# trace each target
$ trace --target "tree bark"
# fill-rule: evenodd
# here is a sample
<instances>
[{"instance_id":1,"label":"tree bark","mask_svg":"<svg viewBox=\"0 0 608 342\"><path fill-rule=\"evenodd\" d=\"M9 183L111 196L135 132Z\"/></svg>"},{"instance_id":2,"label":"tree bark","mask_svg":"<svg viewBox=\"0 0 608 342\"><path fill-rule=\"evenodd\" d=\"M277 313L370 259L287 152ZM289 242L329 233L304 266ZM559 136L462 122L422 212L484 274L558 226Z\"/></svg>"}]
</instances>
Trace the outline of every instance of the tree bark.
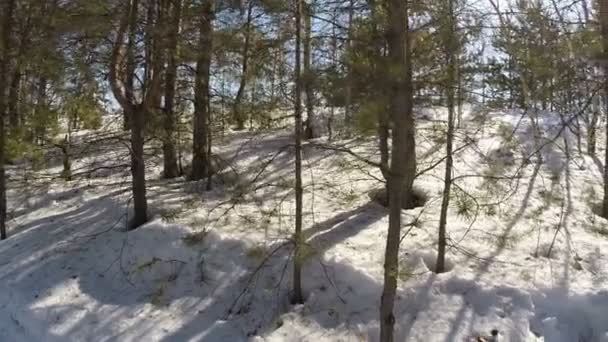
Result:
<instances>
[{"instance_id":1,"label":"tree bark","mask_svg":"<svg viewBox=\"0 0 608 342\"><path fill-rule=\"evenodd\" d=\"M35 143L41 145L44 143L47 129L45 122L47 118L45 117L48 115L47 106L47 91L48 81L46 77L41 75L39 78L38 83L37 96L35 112L34 137Z\"/></svg>"},{"instance_id":2,"label":"tree bark","mask_svg":"<svg viewBox=\"0 0 608 342\"><path fill-rule=\"evenodd\" d=\"M127 5L125 14L121 20L117 34L116 42L112 50L110 65L109 82L114 96L123 109L124 113L129 119L131 134L131 148L130 152L134 216L129 228L135 229L147 222L147 203L144 152L144 135L146 107L145 102L141 104L136 103L134 87L134 76L136 64L134 51L136 35L139 0L131 0ZM122 55L124 37L127 30L128 40L126 51L126 57ZM125 75L121 74L120 70L123 64L126 64Z\"/></svg>"},{"instance_id":3,"label":"tree bark","mask_svg":"<svg viewBox=\"0 0 608 342\"><path fill-rule=\"evenodd\" d=\"M599 0L600 5L599 8L599 17L601 29L603 52L603 59L602 59L604 71L604 94L607 100L604 101L606 116L608 117L608 0ZM603 178L604 184L603 215L603 216L608 218L608 137L606 140L606 146ZM608 136L608 118L605 127L607 136Z\"/></svg>"},{"instance_id":4,"label":"tree bark","mask_svg":"<svg viewBox=\"0 0 608 342\"><path fill-rule=\"evenodd\" d=\"M296 206L295 227L294 241L295 245L293 283L293 292L292 303L297 304L303 303L303 298L301 282L302 254L303 241L302 230L303 192L302 183L302 147L301 145L303 129L302 124L302 109L301 98L302 88L301 65L301 38L302 0L295 0L295 23L296 27L295 32L295 102L294 110L295 116L295 195Z\"/></svg>"},{"instance_id":5,"label":"tree bark","mask_svg":"<svg viewBox=\"0 0 608 342\"><path fill-rule=\"evenodd\" d=\"M385 255L384 270L384 285L381 299L380 314L380 342L392 342L394 338L394 329L395 319L393 311L396 294L397 280L399 270L398 261L401 227L401 212L403 201L407 201L410 195L402 189L411 189L415 172L415 164L408 165L412 156L415 160L414 146L414 122L412 112L412 82L411 55L408 30L408 1L398 0L385 0L388 16L388 28L386 36L388 45L388 70L392 71L388 80L390 85L389 92L389 111L393 124L391 161L388 190L389 202L389 223Z\"/></svg>"},{"instance_id":6,"label":"tree bark","mask_svg":"<svg viewBox=\"0 0 608 342\"><path fill-rule=\"evenodd\" d=\"M135 229L141 226L147 222L147 200L145 171L144 148L145 136L144 138L146 106L144 97L142 105L135 104L133 83L130 83L131 88L127 90L132 102L129 107L131 122L131 162L132 184L134 215L130 228ZM129 31L129 46L134 50L137 25L137 17L139 4L139 0L132 0L130 8ZM132 50L127 53L130 59L128 62L129 68L133 68L129 77L134 77L135 71L135 52Z\"/></svg>"},{"instance_id":7,"label":"tree bark","mask_svg":"<svg viewBox=\"0 0 608 342\"><path fill-rule=\"evenodd\" d=\"M597 136L598 122L601 114L600 101L600 96L595 95L592 100L590 118L588 122L587 133L587 152L591 157L596 155Z\"/></svg>"},{"instance_id":8,"label":"tree bark","mask_svg":"<svg viewBox=\"0 0 608 342\"><path fill-rule=\"evenodd\" d=\"M310 139L315 138L316 133L314 130L314 91L313 87L314 77L311 67L312 61L312 18L311 5L304 3L303 5L304 27L304 82L304 89L306 96L306 107L307 117L305 125L304 139Z\"/></svg>"},{"instance_id":9,"label":"tree bark","mask_svg":"<svg viewBox=\"0 0 608 342\"><path fill-rule=\"evenodd\" d=\"M5 128L6 106L6 99L5 95L7 86L6 82L9 71L8 68L10 55L11 43L10 37L13 19L13 14L15 7L15 0L7 0L3 9L4 15L2 18L2 35L0 38L0 241L7 238L6 222L7 212L6 187L5 162L6 136Z\"/></svg>"},{"instance_id":10,"label":"tree bark","mask_svg":"<svg viewBox=\"0 0 608 342\"><path fill-rule=\"evenodd\" d=\"M15 58L16 60L9 92L8 105L8 121L10 130L10 134L16 132L22 123L23 118L22 114L19 110L19 104L20 96L22 96L21 88L24 72L22 62L22 58L25 52L29 47L29 36L32 29L31 20L31 15L28 14L20 36Z\"/></svg>"},{"instance_id":11,"label":"tree bark","mask_svg":"<svg viewBox=\"0 0 608 342\"><path fill-rule=\"evenodd\" d=\"M372 78L377 87L374 94L378 101L385 99L386 93L385 94L386 86L382 76L379 77L375 75L389 75L382 62L382 48L386 45L379 32L380 21L378 3L376 0L367 0L370 7L372 22L372 47L370 48L368 57L371 62L371 67L375 74ZM386 199L387 206L389 201L388 194L390 150L389 146L390 128L390 124L391 118L389 113L382 111L377 114L377 127L378 143L380 155L380 166L382 174L386 182ZM353 81L349 79L348 82Z\"/></svg>"},{"instance_id":12,"label":"tree bark","mask_svg":"<svg viewBox=\"0 0 608 342\"><path fill-rule=\"evenodd\" d=\"M248 6L243 49L241 78L238 90L235 99L233 109L233 117L237 125L237 130L244 130L246 120L240 107L247 83L249 75L249 55L252 25L253 0L249 0Z\"/></svg>"},{"instance_id":13,"label":"tree bark","mask_svg":"<svg viewBox=\"0 0 608 342\"><path fill-rule=\"evenodd\" d=\"M209 163L208 146L207 147L209 125L208 123L210 94L209 93L209 84L211 61L211 53L213 46L212 35L214 15L214 8L212 0L206 0L203 5L199 26L199 49L195 80L195 104L193 139L192 180L200 180L208 176L209 172L208 167Z\"/></svg>"},{"instance_id":14,"label":"tree bark","mask_svg":"<svg viewBox=\"0 0 608 342\"><path fill-rule=\"evenodd\" d=\"M174 104L176 88L177 68L177 50L181 20L182 0L172 0L171 26L168 39L167 53L168 57L168 64L166 72L165 99L164 118L163 117L164 129L163 149L164 163L164 178L176 178L179 174L175 144L176 122L176 117L174 111Z\"/></svg>"},{"instance_id":15,"label":"tree bark","mask_svg":"<svg viewBox=\"0 0 608 342\"><path fill-rule=\"evenodd\" d=\"M7 107L8 111L8 121L10 130L14 132L20 127L20 123L21 119L19 114L18 107L20 93L19 92L21 83L22 73L19 65L16 65L13 74L10 87Z\"/></svg>"},{"instance_id":16,"label":"tree bark","mask_svg":"<svg viewBox=\"0 0 608 342\"><path fill-rule=\"evenodd\" d=\"M445 91L448 114L448 127L446 141L446 161L442 202L439 224L438 253L435 272L442 273L445 271L445 257L447 241L446 227L452 181L453 153L454 124L455 98L454 89L459 86L459 82L457 52L458 51L454 13L453 0L444 0L446 4L446 9L445 18L447 18L447 30L443 35L445 52L447 63L447 77L445 85ZM458 121L460 123L460 115Z\"/></svg>"},{"instance_id":17,"label":"tree bark","mask_svg":"<svg viewBox=\"0 0 608 342\"><path fill-rule=\"evenodd\" d=\"M345 110L345 125L348 132L350 130L353 123L352 102L352 95L353 91L352 87L352 67L350 61L346 61L345 64L346 74L345 97L344 112ZM347 51L352 51L352 38L354 11L354 0L350 0L348 12L348 25L347 42L346 47Z\"/></svg>"}]
</instances>

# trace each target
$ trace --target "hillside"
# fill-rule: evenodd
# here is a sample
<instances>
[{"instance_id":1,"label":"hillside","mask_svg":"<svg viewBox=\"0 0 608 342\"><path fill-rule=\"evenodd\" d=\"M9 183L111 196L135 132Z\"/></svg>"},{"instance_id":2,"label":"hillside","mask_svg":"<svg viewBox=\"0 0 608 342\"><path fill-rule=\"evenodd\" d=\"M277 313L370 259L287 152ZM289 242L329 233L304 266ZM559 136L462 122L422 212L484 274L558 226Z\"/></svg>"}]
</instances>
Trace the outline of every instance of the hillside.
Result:
<instances>
[{"instance_id":1,"label":"hillside","mask_svg":"<svg viewBox=\"0 0 608 342\"><path fill-rule=\"evenodd\" d=\"M149 157L148 169L151 222L133 231L124 231L130 209L129 174L125 166L128 150L118 141L94 139L114 132L82 131L75 168L92 169L98 164L109 168L67 182L57 180L62 167L52 165L31 175L25 183L17 165L10 172L9 208L14 208L9 226L10 239L0 243L0 341L374 341L378 334L378 307L381 293L388 212L370 194L382 187L380 172L364 160L378 161L374 139L356 139L327 142L325 136L304 144L304 226L308 249L303 273L306 304L292 307L288 300L291 276L293 214L293 151L290 131L281 130L262 133L232 132L216 143L217 174L211 192L203 184L182 179L167 181L160 179L161 168ZM529 121L516 112L472 110L457 133L454 196L448 219L448 273L433 274L442 183L444 144L442 136L444 109L428 109L418 123L419 171L435 166L416 179L416 187L429 197L424 207L402 211L404 225L400 256L400 268L395 333L399 341L474 341L495 331L499 341L608 341L607 222L592 212L601 195L601 163L578 152L576 138L548 113L544 113L541 158L536 154ZM94 141L94 157L88 153ZM156 154L152 145L147 153Z\"/></svg>"}]
</instances>

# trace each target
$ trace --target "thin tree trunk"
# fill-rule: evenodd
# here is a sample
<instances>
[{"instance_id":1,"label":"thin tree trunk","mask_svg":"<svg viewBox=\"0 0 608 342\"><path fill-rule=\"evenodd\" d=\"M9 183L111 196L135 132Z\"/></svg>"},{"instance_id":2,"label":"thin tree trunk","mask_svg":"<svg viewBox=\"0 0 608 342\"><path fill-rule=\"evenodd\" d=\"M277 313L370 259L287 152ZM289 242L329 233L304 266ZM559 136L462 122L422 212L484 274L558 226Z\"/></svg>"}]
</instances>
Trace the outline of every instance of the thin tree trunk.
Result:
<instances>
[{"instance_id":1,"label":"thin tree trunk","mask_svg":"<svg viewBox=\"0 0 608 342\"><path fill-rule=\"evenodd\" d=\"M207 168L208 172L206 188L207 192L212 190L212 179L214 171L212 167L212 151L213 135L213 131L212 124L213 120L211 108L211 101L208 101L208 105L207 112L208 110L207 121L207 127L208 125L207 134Z\"/></svg>"},{"instance_id":2,"label":"thin tree trunk","mask_svg":"<svg viewBox=\"0 0 608 342\"><path fill-rule=\"evenodd\" d=\"M377 127L378 143L380 155L380 163L381 171L386 182L386 201L388 206L389 198L388 192L389 180L389 166L390 154L389 143L390 123L391 119L390 115L384 111L380 111L377 118L378 122ZM372 68L376 74L389 74L388 69L383 69L385 66L378 64L381 62L383 42L378 28L380 23L378 4L376 0L368 0L371 11L372 23L372 36L374 40L372 49L370 49L369 58L371 60ZM387 87L382 82L381 77L374 76L373 79L379 89L376 89L376 98L380 99L385 98L385 91Z\"/></svg>"},{"instance_id":3,"label":"thin tree trunk","mask_svg":"<svg viewBox=\"0 0 608 342\"><path fill-rule=\"evenodd\" d=\"M31 15L28 14L25 20L25 24L19 39L19 44L15 56L17 60L13 71L13 75L9 92L8 105L9 116L8 121L10 130L9 133L15 133L22 123L24 119L19 107L19 101L22 94L21 90L24 73L24 68L21 60L26 50L29 46L29 35L32 29L31 20L32 22Z\"/></svg>"},{"instance_id":4,"label":"thin tree trunk","mask_svg":"<svg viewBox=\"0 0 608 342\"><path fill-rule=\"evenodd\" d=\"M595 156L596 152L597 138L596 139L597 133L597 128L599 119L601 114L600 101L600 96L596 94L592 100L591 109L591 117L587 129L588 129L587 136L587 153L591 156Z\"/></svg>"},{"instance_id":5,"label":"thin tree trunk","mask_svg":"<svg viewBox=\"0 0 608 342\"><path fill-rule=\"evenodd\" d=\"M599 0L600 5L599 8L599 18L601 27L603 51L604 83L604 95L608 98L608 0ZM606 140L606 146L603 178L604 184L603 215L604 217L608 217L608 138ZM605 110L607 118L608 116L608 100L604 104L606 106ZM608 118L606 119L606 134L608 137Z\"/></svg>"},{"instance_id":6,"label":"thin tree trunk","mask_svg":"<svg viewBox=\"0 0 608 342\"><path fill-rule=\"evenodd\" d=\"M168 64L166 74L165 95L164 122L164 131L165 135L163 140L164 174L164 178L176 178L179 174L175 144L176 124L176 117L174 111L174 104L176 88L177 68L177 51L179 31L181 23L182 0L172 0L172 6L171 25L168 41Z\"/></svg>"},{"instance_id":7,"label":"thin tree trunk","mask_svg":"<svg viewBox=\"0 0 608 342\"><path fill-rule=\"evenodd\" d=\"M333 67L338 71L338 39L335 25L332 25L331 47L332 63ZM335 104L333 100L330 103L330 114L326 121L328 136L328 141L332 142L333 136L333 122L335 115ZM332 17L332 21L336 21L338 17L338 10L334 9Z\"/></svg>"},{"instance_id":8,"label":"thin tree trunk","mask_svg":"<svg viewBox=\"0 0 608 342\"><path fill-rule=\"evenodd\" d=\"M457 127L462 127L463 121L463 91L462 86L463 88L463 81L462 68L460 68L460 54L455 57L456 61L456 69L457 89L456 93L457 111Z\"/></svg>"},{"instance_id":9,"label":"thin tree trunk","mask_svg":"<svg viewBox=\"0 0 608 342\"><path fill-rule=\"evenodd\" d=\"M447 77L445 87L448 115L448 127L446 141L446 162L443 194L440 214L439 227L438 252L436 267L436 273L442 273L445 271L445 257L447 241L446 230L447 216L450 200L450 195L452 182L453 150L454 126L454 110L455 104L454 87L458 86L458 63L456 55L458 50L454 15L453 0L444 0L446 3L447 32L443 35L445 40L444 44L447 60Z\"/></svg>"},{"instance_id":10,"label":"thin tree trunk","mask_svg":"<svg viewBox=\"0 0 608 342\"><path fill-rule=\"evenodd\" d=\"M199 26L199 34L198 59L196 68L195 85L195 105L193 137L193 149L192 172L191 178L194 180L200 180L208 176L210 170L208 170L209 160L207 143L208 141L208 134L209 127L208 123L210 94L209 93L209 85L211 61L212 41L212 25L214 18L214 8L212 0L206 0L203 5Z\"/></svg>"},{"instance_id":11,"label":"thin tree trunk","mask_svg":"<svg viewBox=\"0 0 608 342\"><path fill-rule=\"evenodd\" d=\"M345 125L347 132L350 130L353 123L352 102L352 95L353 91L352 87L352 69L350 61L346 61L345 66L346 75L345 96L345 109L344 107L345 115ZM348 12L348 21L347 46L346 48L349 52L352 48L352 29L354 13L354 0L350 0Z\"/></svg>"},{"instance_id":12,"label":"thin tree trunk","mask_svg":"<svg viewBox=\"0 0 608 342\"><path fill-rule=\"evenodd\" d=\"M295 34L295 106L294 110L295 114L295 194L296 207L295 226L294 242L295 244L293 282L293 292L292 303L297 304L303 303L303 298L301 282L302 254L303 241L302 230L303 191L301 174L302 172L302 148L301 144L302 138L302 110L301 97L302 89L301 64L301 38L302 0L295 0L295 23L296 27Z\"/></svg>"},{"instance_id":13,"label":"thin tree trunk","mask_svg":"<svg viewBox=\"0 0 608 342\"><path fill-rule=\"evenodd\" d=\"M71 137L70 139L71 133L69 128L68 134L66 134L62 142L57 146L61 149L62 153L63 170L62 171L62 178L67 181L71 181L72 179L71 160L70 156L71 150L70 146L71 142L70 143Z\"/></svg>"},{"instance_id":14,"label":"thin tree trunk","mask_svg":"<svg viewBox=\"0 0 608 342\"><path fill-rule=\"evenodd\" d=\"M315 138L316 133L313 128L314 122L314 105L313 72L311 68L312 60L312 12L311 5L305 3L303 4L304 26L304 82L304 89L306 96L306 108L307 116L305 126L304 139L310 139Z\"/></svg>"},{"instance_id":15,"label":"thin tree trunk","mask_svg":"<svg viewBox=\"0 0 608 342\"><path fill-rule=\"evenodd\" d=\"M14 70L9 91L8 104L8 119L10 130L15 133L20 126L20 117L18 107L20 93L19 93L22 75L23 75L17 62Z\"/></svg>"},{"instance_id":16,"label":"thin tree trunk","mask_svg":"<svg viewBox=\"0 0 608 342\"><path fill-rule=\"evenodd\" d=\"M245 30L245 38L243 48L241 78L234 104L233 111L233 117L237 125L237 130L243 130L245 127L245 118L240 107L247 83L249 70L249 54L251 33L253 6L253 1L249 0Z\"/></svg>"},{"instance_id":17,"label":"thin tree trunk","mask_svg":"<svg viewBox=\"0 0 608 342\"><path fill-rule=\"evenodd\" d=\"M155 29L154 25L155 15L156 0L145 0L144 4L147 11L146 13L145 28L143 37L144 43L144 65L143 82L144 86L143 88L144 92L143 97L145 98L149 96L147 93L150 87L151 80L152 80L154 71L155 57L154 53L155 49L154 47L155 43Z\"/></svg>"},{"instance_id":18,"label":"thin tree trunk","mask_svg":"<svg viewBox=\"0 0 608 342\"><path fill-rule=\"evenodd\" d=\"M145 91L146 115L158 116L161 109L161 105L163 85L163 71L165 63L165 30L167 25L166 18L168 0L149 0L152 11L151 17L147 18L150 22L146 29L151 29L150 38L146 42L152 45L148 50L150 54L148 61L153 64L145 66L149 71L150 78L146 82Z\"/></svg>"},{"instance_id":19,"label":"thin tree trunk","mask_svg":"<svg viewBox=\"0 0 608 342\"><path fill-rule=\"evenodd\" d=\"M48 81L46 77L40 76L38 83L36 106L35 112L35 116L34 135L35 143L40 145L44 144L47 128L44 123L47 118L42 116L48 115L46 108L47 104L47 91Z\"/></svg>"},{"instance_id":20,"label":"thin tree trunk","mask_svg":"<svg viewBox=\"0 0 608 342\"><path fill-rule=\"evenodd\" d=\"M389 96L390 100L389 110L393 124L391 166L389 180L389 222L384 267L384 285L381 299L380 314L380 342L392 342L394 338L394 329L395 319L393 311L396 294L397 280L399 270L398 261L401 227L401 212L403 201L409 200L410 195L402 189L411 189L415 172L416 163L408 165L411 158L415 158L414 124L412 109L412 82L411 55L408 30L408 1L398 0L385 0L388 16L388 25L387 40L389 53L388 58L388 70L391 70L389 82L390 86Z\"/></svg>"},{"instance_id":21,"label":"thin tree trunk","mask_svg":"<svg viewBox=\"0 0 608 342\"><path fill-rule=\"evenodd\" d=\"M5 127L6 103L5 94L7 85L6 82L8 73L8 69L11 44L10 38L13 18L13 14L15 6L15 0L7 0L3 9L4 15L2 18L2 37L0 37L0 240L7 239L6 223L7 211L6 188L5 163L5 154L6 144Z\"/></svg>"}]
</instances>

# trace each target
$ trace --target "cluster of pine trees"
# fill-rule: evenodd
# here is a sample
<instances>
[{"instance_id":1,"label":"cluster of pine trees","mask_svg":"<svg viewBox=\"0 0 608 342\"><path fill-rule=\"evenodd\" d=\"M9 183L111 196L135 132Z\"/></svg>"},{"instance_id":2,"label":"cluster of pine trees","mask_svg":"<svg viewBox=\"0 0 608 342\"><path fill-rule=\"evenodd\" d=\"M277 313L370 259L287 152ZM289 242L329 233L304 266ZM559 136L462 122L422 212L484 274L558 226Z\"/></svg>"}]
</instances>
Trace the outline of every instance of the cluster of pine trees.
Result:
<instances>
[{"instance_id":1,"label":"cluster of pine trees","mask_svg":"<svg viewBox=\"0 0 608 342\"><path fill-rule=\"evenodd\" d=\"M450 199L455 132L462 123L463 103L482 103L489 107L522 109L532 116L540 110L578 114L563 117L563 127L577 133L579 153L584 140L589 155L596 155L598 130L608 108L608 0L570 2L558 0L489 1L481 5L468 0L16 0L3 0L0 6L0 227L1 239L7 238L6 165L48 146L60 147L65 155L64 177L70 179L69 131L101 128L103 114L118 110L122 113L124 131L129 131L134 216L130 225L134 229L147 222L145 144L153 140L162 146L163 174L166 178L185 176L193 180L208 180L214 175L211 161L213 136L231 127L236 130L267 128L289 120L294 126L296 217L293 242L295 247L293 301L300 304L304 300L301 287L302 205L302 141L327 134L329 138L366 134L377 136L379 159L376 165L386 179L386 201L390 208L381 312L381 341L391 341L394 322L393 308L396 292L402 208L412 208L417 202L414 181L421 171L417 167L414 107L440 104L447 107L445 174L439 228L437 273L444 271L447 215ZM604 169L605 196L603 214L608 218L608 167ZM182 148L189 151L191 168L182 167Z\"/></svg>"}]
</instances>

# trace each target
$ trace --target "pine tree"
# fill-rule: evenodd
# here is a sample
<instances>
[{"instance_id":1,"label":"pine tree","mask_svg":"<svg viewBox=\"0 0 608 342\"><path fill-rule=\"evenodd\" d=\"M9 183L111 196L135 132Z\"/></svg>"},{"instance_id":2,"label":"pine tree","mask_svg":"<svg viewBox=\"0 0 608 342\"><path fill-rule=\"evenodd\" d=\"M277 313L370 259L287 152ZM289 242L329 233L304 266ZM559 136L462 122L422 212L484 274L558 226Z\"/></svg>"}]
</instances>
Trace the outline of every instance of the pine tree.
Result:
<instances>
[{"instance_id":1,"label":"pine tree","mask_svg":"<svg viewBox=\"0 0 608 342\"><path fill-rule=\"evenodd\" d=\"M455 90L458 85L457 73L458 68L457 55L459 51L456 25L456 19L454 11L454 0L444 0L442 4L445 10L443 12L443 29L441 33L444 39L443 50L446 59L447 71L444 86L448 115L447 122L448 126L446 140L446 161L443 191L439 225L438 253L435 272L440 273L445 272L445 257L447 241L446 224L447 226L447 216L450 200L450 195L452 183L453 153L453 145L455 126L454 120L455 116Z\"/></svg>"},{"instance_id":2,"label":"pine tree","mask_svg":"<svg viewBox=\"0 0 608 342\"><path fill-rule=\"evenodd\" d=\"M390 117L393 124L392 137L392 152L390 170L388 181L389 213L389 222L384 265L384 286L381 299L380 314L380 342L392 342L395 320L393 311L396 294L398 271L398 258L401 228L401 211L403 204L412 200L411 191L416 171L414 130L411 47L410 43L408 9L410 1L392 0L384 0L388 13L387 44L388 48L389 92L390 101L389 106Z\"/></svg>"},{"instance_id":3,"label":"pine tree","mask_svg":"<svg viewBox=\"0 0 608 342\"><path fill-rule=\"evenodd\" d=\"M201 10L199 20L199 29L198 52L195 81L195 108L193 130L193 146L192 169L191 179L196 180L201 180L209 176L209 148L208 144L209 126L209 120L210 96L209 91L211 60L211 53L213 46L213 22L215 15L215 7L212 0L205 0L201 5Z\"/></svg>"},{"instance_id":4,"label":"pine tree","mask_svg":"<svg viewBox=\"0 0 608 342\"><path fill-rule=\"evenodd\" d=\"M13 15L15 7L15 0L7 0L2 8L4 13L1 18L1 24L2 30L0 36L0 241L7 238L6 224L7 212L6 187L5 155L6 153L6 132L5 128L6 114L6 105L7 99L5 96L9 71L8 66L10 62L11 46L11 34L13 19Z\"/></svg>"},{"instance_id":5,"label":"pine tree","mask_svg":"<svg viewBox=\"0 0 608 342\"><path fill-rule=\"evenodd\" d=\"M293 280L293 292L292 303L296 304L300 304L304 302L301 281L301 271L303 260L303 250L304 244L302 230L303 195L302 180L302 142L303 134L302 111L302 101L301 97L303 85L301 71L301 38L303 6L303 0L295 0L295 68L294 72L295 90L295 102L294 106L295 128L295 200L296 204L294 240L295 246Z\"/></svg>"},{"instance_id":6,"label":"pine tree","mask_svg":"<svg viewBox=\"0 0 608 342\"><path fill-rule=\"evenodd\" d=\"M147 222L147 202L144 152L144 133L146 113L151 96L145 96L139 103L135 97L134 81L136 70L135 52L137 35L137 25L139 6L139 0L130 0L126 6L118 31L112 53L110 65L110 82L114 96L129 118L131 137L131 163L132 185L134 216L130 226L133 230ZM123 42L126 34L127 36L126 56L123 55ZM125 64L125 74L119 72ZM144 83L144 87L150 85Z\"/></svg>"}]
</instances>

